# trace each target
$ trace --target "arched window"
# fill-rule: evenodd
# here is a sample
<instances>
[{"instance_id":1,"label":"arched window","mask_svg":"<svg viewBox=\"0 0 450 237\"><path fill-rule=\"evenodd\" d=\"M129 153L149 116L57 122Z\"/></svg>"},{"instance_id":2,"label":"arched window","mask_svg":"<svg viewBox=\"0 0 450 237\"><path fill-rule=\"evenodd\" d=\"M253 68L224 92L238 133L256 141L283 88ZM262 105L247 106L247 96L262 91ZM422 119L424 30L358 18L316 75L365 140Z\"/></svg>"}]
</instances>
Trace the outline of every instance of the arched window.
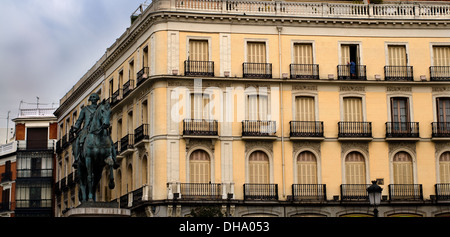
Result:
<instances>
[{"instance_id":1,"label":"arched window","mask_svg":"<svg viewBox=\"0 0 450 237\"><path fill-rule=\"evenodd\" d=\"M394 157L393 162L394 184L413 184L413 172L412 159L410 155L406 152L398 152Z\"/></svg>"},{"instance_id":2,"label":"arched window","mask_svg":"<svg viewBox=\"0 0 450 237\"><path fill-rule=\"evenodd\" d=\"M315 155L312 152L306 151L300 153L297 159L297 180L298 184L317 184L317 163Z\"/></svg>"},{"instance_id":3,"label":"arched window","mask_svg":"<svg viewBox=\"0 0 450 237\"><path fill-rule=\"evenodd\" d=\"M193 152L192 152L190 156L189 163L189 167L190 183L209 183L211 180L211 162L208 153L203 150L197 150Z\"/></svg>"},{"instance_id":4,"label":"arched window","mask_svg":"<svg viewBox=\"0 0 450 237\"><path fill-rule=\"evenodd\" d=\"M255 151L250 155L249 160L249 182L253 184L269 184L270 182L269 160L267 154L261 151Z\"/></svg>"},{"instance_id":5,"label":"arched window","mask_svg":"<svg viewBox=\"0 0 450 237\"><path fill-rule=\"evenodd\" d=\"M366 184L366 173L365 160L362 154L358 152L350 152L346 157L345 161L345 165L346 183L349 184Z\"/></svg>"},{"instance_id":6,"label":"arched window","mask_svg":"<svg viewBox=\"0 0 450 237\"><path fill-rule=\"evenodd\" d=\"M439 167L440 179L440 183L450 183L450 151L447 151L442 154L439 159Z\"/></svg>"}]
</instances>

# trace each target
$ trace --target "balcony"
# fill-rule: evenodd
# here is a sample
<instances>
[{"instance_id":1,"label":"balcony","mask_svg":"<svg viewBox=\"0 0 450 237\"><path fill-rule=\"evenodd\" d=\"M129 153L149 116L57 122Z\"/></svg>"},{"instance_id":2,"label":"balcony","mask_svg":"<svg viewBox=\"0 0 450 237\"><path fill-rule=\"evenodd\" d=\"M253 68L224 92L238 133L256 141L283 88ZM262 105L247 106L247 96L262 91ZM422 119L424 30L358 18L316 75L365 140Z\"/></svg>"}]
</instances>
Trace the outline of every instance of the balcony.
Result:
<instances>
[{"instance_id":1,"label":"balcony","mask_svg":"<svg viewBox=\"0 0 450 237\"><path fill-rule=\"evenodd\" d=\"M386 139L391 140L418 140L419 138L419 123L417 122L387 122L386 125Z\"/></svg>"},{"instance_id":2,"label":"balcony","mask_svg":"<svg viewBox=\"0 0 450 237\"><path fill-rule=\"evenodd\" d=\"M133 134L129 134L125 136L120 140L120 155L125 156L130 153L134 152L134 136Z\"/></svg>"},{"instance_id":3,"label":"balcony","mask_svg":"<svg viewBox=\"0 0 450 237\"><path fill-rule=\"evenodd\" d=\"M388 81L413 81L413 66L385 66L384 68L385 76L385 80Z\"/></svg>"},{"instance_id":4,"label":"balcony","mask_svg":"<svg viewBox=\"0 0 450 237\"><path fill-rule=\"evenodd\" d=\"M372 185L370 184L342 184L340 187L341 196L341 200L344 201L368 201L368 195L367 188Z\"/></svg>"},{"instance_id":5,"label":"balcony","mask_svg":"<svg viewBox=\"0 0 450 237\"><path fill-rule=\"evenodd\" d=\"M123 95L122 99L126 98L129 94L134 88L134 80L130 79L130 80L126 82L123 86Z\"/></svg>"},{"instance_id":6,"label":"balcony","mask_svg":"<svg viewBox=\"0 0 450 237\"><path fill-rule=\"evenodd\" d=\"M17 150L20 151L53 151L55 147L55 143L57 143L53 140L19 140L17 144Z\"/></svg>"},{"instance_id":7,"label":"balcony","mask_svg":"<svg viewBox=\"0 0 450 237\"><path fill-rule=\"evenodd\" d=\"M136 146L139 146L141 143L142 142L149 139L149 124L143 124L134 130L134 141Z\"/></svg>"},{"instance_id":8,"label":"balcony","mask_svg":"<svg viewBox=\"0 0 450 237\"><path fill-rule=\"evenodd\" d=\"M450 66L432 66L429 68L430 72L430 80L433 81L450 81Z\"/></svg>"},{"instance_id":9,"label":"balcony","mask_svg":"<svg viewBox=\"0 0 450 237\"><path fill-rule=\"evenodd\" d=\"M337 68L338 76L338 80L359 80L359 81L363 80L367 80L366 71L366 66L364 65L355 65L353 70L352 65L338 65Z\"/></svg>"},{"instance_id":10,"label":"balcony","mask_svg":"<svg viewBox=\"0 0 450 237\"><path fill-rule=\"evenodd\" d=\"M138 86L144 82L149 76L149 67L144 67L144 68L140 70L137 74L136 80L137 84L137 86Z\"/></svg>"},{"instance_id":11,"label":"balcony","mask_svg":"<svg viewBox=\"0 0 450 237\"><path fill-rule=\"evenodd\" d=\"M246 78L254 78L267 79L271 79L272 77L272 64L270 63L243 63L243 77Z\"/></svg>"},{"instance_id":12,"label":"balcony","mask_svg":"<svg viewBox=\"0 0 450 237\"><path fill-rule=\"evenodd\" d=\"M180 186L181 198L185 200L221 200L222 198L222 184L212 183L181 183Z\"/></svg>"},{"instance_id":13,"label":"balcony","mask_svg":"<svg viewBox=\"0 0 450 237\"><path fill-rule=\"evenodd\" d=\"M12 180L13 174L11 171L6 171L8 172L1 173L0 179L0 183L4 183L13 181Z\"/></svg>"},{"instance_id":14,"label":"balcony","mask_svg":"<svg viewBox=\"0 0 450 237\"><path fill-rule=\"evenodd\" d=\"M113 106L118 103L119 103L121 99L122 89L119 88L119 89L112 94L110 104L111 102L111 106Z\"/></svg>"},{"instance_id":15,"label":"balcony","mask_svg":"<svg viewBox=\"0 0 450 237\"><path fill-rule=\"evenodd\" d=\"M372 123L370 122L338 122L338 135L339 139L344 140L352 139L365 140L371 140L372 138Z\"/></svg>"},{"instance_id":16,"label":"balcony","mask_svg":"<svg viewBox=\"0 0 450 237\"><path fill-rule=\"evenodd\" d=\"M436 200L441 201L450 201L450 183L438 183L440 184L435 184L435 186Z\"/></svg>"},{"instance_id":17,"label":"balcony","mask_svg":"<svg viewBox=\"0 0 450 237\"><path fill-rule=\"evenodd\" d=\"M293 140L303 139L314 140L323 140L324 138L323 122L321 121L290 121L290 139Z\"/></svg>"},{"instance_id":18,"label":"balcony","mask_svg":"<svg viewBox=\"0 0 450 237\"><path fill-rule=\"evenodd\" d=\"M185 72L185 76L195 76L214 77L214 62L212 61L195 61L187 60L184 62Z\"/></svg>"},{"instance_id":19,"label":"balcony","mask_svg":"<svg viewBox=\"0 0 450 237\"><path fill-rule=\"evenodd\" d=\"M205 137L218 136L218 123L216 120L194 119L184 119L183 122L183 136L188 137Z\"/></svg>"},{"instance_id":20,"label":"balcony","mask_svg":"<svg viewBox=\"0 0 450 237\"><path fill-rule=\"evenodd\" d=\"M450 122L433 122L432 125L432 139L437 140L443 140L450 139Z\"/></svg>"},{"instance_id":21,"label":"balcony","mask_svg":"<svg viewBox=\"0 0 450 237\"><path fill-rule=\"evenodd\" d=\"M423 196L422 185L420 184L391 184L387 187L389 187L389 198L392 202L397 200L402 201L421 201L423 200Z\"/></svg>"},{"instance_id":22,"label":"balcony","mask_svg":"<svg viewBox=\"0 0 450 237\"><path fill-rule=\"evenodd\" d=\"M294 201L316 201L320 202L322 201L326 201L326 185L324 184L293 184L292 187L292 192Z\"/></svg>"},{"instance_id":23,"label":"balcony","mask_svg":"<svg viewBox=\"0 0 450 237\"><path fill-rule=\"evenodd\" d=\"M256 120L246 120L242 122L242 135L243 139L245 137L251 139L251 138L260 139L276 139L276 122L274 121Z\"/></svg>"},{"instance_id":24,"label":"balcony","mask_svg":"<svg viewBox=\"0 0 450 237\"><path fill-rule=\"evenodd\" d=\"M293 79L319 79L319 65L317 64L291 64L290 67L290 78Z\"/></svg>"},{"instance_id":25,"label":"balcony","mask_svg":"<svg viewBox=\"0 0 450 237\"><path fill-rule=\"evenodd\" d=\"M270 201L274 201L278 200L278 185L276 184L244 184L244 200L251 200Z\"/></svg>"}]
</instances>

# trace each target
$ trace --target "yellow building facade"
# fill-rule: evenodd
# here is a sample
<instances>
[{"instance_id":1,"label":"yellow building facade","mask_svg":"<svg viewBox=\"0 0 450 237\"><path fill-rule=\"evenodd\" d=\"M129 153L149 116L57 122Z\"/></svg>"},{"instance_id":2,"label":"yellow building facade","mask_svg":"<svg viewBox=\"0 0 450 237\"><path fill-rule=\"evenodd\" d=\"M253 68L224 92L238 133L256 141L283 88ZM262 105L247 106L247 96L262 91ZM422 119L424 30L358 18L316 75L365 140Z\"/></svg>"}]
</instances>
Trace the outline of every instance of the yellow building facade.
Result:
<instances>
[{"instance_id":1,"label":"yellow building facade","mask_svg":"<svg viewBox=\"0 0 450 237\"><path fill-rule=\"evenodd\" d=\"M58 169L57 216L78 205L76 174L72 167L71 138L68 132L91 93L98 93L112 104L111 135L116 146L120 168L114 171L116 188L109 191L106 177L98 191L98 201L119 201L122 208L130 208L134 216L189 216L196 207L218 208L227 216L371 216L373 208L369 204L366 189L374 179L383 189L380 216L414 215L428 217L450 214L450 208L444 204L450 200L450 51L450 5L439 2L429 3L354 4L342 3L263 1L258 2L207 0L157 0L139 11L129 29L108 49L106 53L61 101L61 106L56 112L59 124Z\"/></svg>"}]
</instances>

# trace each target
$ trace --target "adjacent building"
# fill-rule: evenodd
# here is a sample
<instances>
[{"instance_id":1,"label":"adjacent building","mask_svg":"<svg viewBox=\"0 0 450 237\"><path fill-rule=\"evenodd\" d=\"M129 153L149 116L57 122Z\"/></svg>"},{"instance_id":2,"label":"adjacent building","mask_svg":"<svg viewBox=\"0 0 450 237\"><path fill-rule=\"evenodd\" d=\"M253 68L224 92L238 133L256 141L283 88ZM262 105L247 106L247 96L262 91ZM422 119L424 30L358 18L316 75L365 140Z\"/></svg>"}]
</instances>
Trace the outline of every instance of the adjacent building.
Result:
<instances>
[{"instance_id":1,"label":"adjacent building","mask_svg":"<svg viewBox=\"0 0 450 237\"><path fill-rule=\"evenodd\" d=\"M116 147L120 168L114 171L116 188L109 191L106 177L98 190L98 201L119 202L121 207L131 209L134 216L189 216L196 207L219 208L226 216L373 216L366 189L374 179L383 189L379 216L446 216L450 214L450 35L450 5L446 2L391 2L380 4L337 2L206 0L155 0L149 5L142 5L132 17L132 24L63 98L55 113L58 125L57 168L56 217L79 204L71 145L72 138L68 132L93 92L112 103L111 135Z\"/></svg>"}]
</instances>

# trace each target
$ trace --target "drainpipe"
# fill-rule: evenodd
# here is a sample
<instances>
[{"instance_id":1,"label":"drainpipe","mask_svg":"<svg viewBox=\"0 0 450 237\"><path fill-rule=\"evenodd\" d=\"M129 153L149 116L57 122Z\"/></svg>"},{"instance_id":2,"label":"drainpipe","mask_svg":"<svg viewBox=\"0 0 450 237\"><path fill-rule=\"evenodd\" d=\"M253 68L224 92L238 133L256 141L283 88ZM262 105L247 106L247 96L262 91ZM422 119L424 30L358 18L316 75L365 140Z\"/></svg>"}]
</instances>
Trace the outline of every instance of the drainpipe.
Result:
<instances>
[{"instance_id":1,"label":"drainpipe","mask_svg":"<svg viewBox=\"0 0 450 237\"><path fill-rule=\"evenodd\" d=\"M280 110L281 136L282 156L282 178L283 194L283 198L287 197L286 196L286 192L285 171L285 159L284 138L284 120L283 109L284 111L283 104L283 84L284 83L280 82L279 92L280 96ZM281 80L282 78L282 64L281 43L281 32L283 28L281 26L277 26L278 35L278 39L279 59L279 76Z\"/></svg>"}]
</instances>

